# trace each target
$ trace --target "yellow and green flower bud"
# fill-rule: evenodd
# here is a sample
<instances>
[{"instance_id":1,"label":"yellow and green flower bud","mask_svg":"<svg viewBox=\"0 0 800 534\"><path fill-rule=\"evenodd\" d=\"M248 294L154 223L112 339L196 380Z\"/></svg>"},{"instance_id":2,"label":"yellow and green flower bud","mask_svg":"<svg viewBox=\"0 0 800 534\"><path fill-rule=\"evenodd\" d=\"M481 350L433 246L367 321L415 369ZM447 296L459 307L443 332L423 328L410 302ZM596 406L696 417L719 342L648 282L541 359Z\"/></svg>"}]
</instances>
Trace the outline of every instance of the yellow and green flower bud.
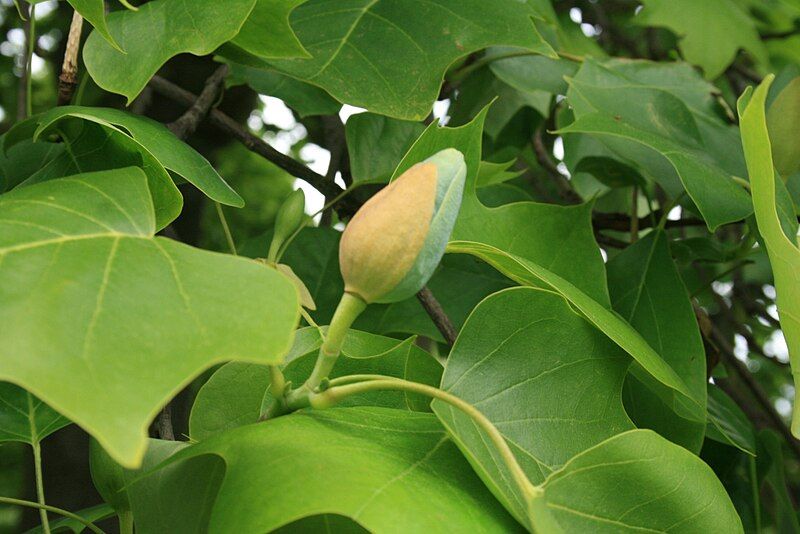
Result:
<instances>
[{"instance_id":1,"label":"yellow and green flower bud","mask_svg":"<svg viewBox=\"0 0 800 534\"><path fill-rule=\"evenodd\" d=\"M413 295L422 288L431 276L443 255L460 207L466 175L466 166L463 155L455 149L445 149L412 167L365 203L352 219L343 233L339 253L340 267L345 283L345 291L369 303L387 303L403 300Z\"/></svg>"},{"instance_id":2,"label":"yellow and green flower bud","mask_svg":"<svg viewBox=\"0 0 800 534\"><path fill-rule=\"evenodd\" d=\"M268 259L273 262L277 261L281 249L286 241L301 228L305 219L305 197L302 189L298 189L289 194L279 209L276 216L274 227L273 237L269 248Z\"/></svg>"}]
</instances>

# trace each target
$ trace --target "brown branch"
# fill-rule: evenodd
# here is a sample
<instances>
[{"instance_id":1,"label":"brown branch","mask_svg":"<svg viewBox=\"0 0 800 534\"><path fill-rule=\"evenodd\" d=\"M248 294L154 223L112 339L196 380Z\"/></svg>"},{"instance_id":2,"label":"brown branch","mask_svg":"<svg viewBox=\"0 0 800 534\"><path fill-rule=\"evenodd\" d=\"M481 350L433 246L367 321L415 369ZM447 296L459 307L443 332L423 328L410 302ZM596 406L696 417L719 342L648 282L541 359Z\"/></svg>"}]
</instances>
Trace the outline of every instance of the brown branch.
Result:
<instances>
[{"instance_id":1,"label":"brown branch","mask_svg":"<svg viewBox=\"0 0 800 534\"><path fill-rule=\"evenodd\" d=\"M535 132L532 141L534 152L538 163L553 179L560 196L567 204L578 204L583 203L583 199L573 190L567 179L558 169L556 165L549 156L547 149L544 144L543 137L544 126L540 125Z\"/></svg>"},{"instance_id":2,"label":"brown branch","mask_svg":"<svg viewBox=\"0 0 800 534\"><path fill-rule=\"evenodd\" d=\"M164 406L157 419L156 424L156 428L159 438L163 440L175 441L175 436L172 421L172 405L171 402Z\"/></svg>"},{"instance_id":3,"label":"brown branch","mask_svg":"<svg viewBox=\"0 0 800 534\"><path fill-rule=\"evenodd\" d=\"M203 90L186 112L167 126L178 138L185 139L194 133L202 120L207 116L210 110L218 100L222 92L224 84L224 80L230 70L228 64L221 64L205 82Z\"/></svg>"},{"instance_id":4,"label":"brown branch","mask_svg":"<svg viewBox=\"0 0 800 534\"><path fill-rule=\"evenodd\" d=\"M212 109L207 116L210 123L232 137L240 141L246 148L260 155L293 176L305 181L324 194L332 198L343 192L339 186L326 180L324 176L317 173L300 162L279 152L263 140L250 132L228 115L216 109ZM187 106L192 106L197 98L194 94L159 76L154 76L148 84L158 93Z\"/></svg>"},{"instance_id":5,"label":"brown branch","mask_svg":"<svg viewBox=\"0 0 800 534\"><path fill-rule=\"evenodd\" d=\"M782 435L796 456L800 459L800 442L794 437L783 419L775 409L769 397L743 362L736 358L733 348L723 334L716 327L712 327L711 338L722 354L728 367L732 368L754 397L774 428Z\"/></svg>"},{"instance_id":6,"label":"brown branch","mask_svg":"<svg viewBox=\"0 0 800 534\"><path fill-rule=\"evenodd\" d=\"M457 332L451 321L439 302L434 296L430 289L426 286L417 293L417 297L421 304L436 326L439 331L443 336L447 343L452 346L455 342L457 337Z\"/></svg>"},{"instance_id":7,"label":"brown branch","mask_svg":"<svg viewBox=\"0 0 800 534\"><path fill-rule=\"evenodd\" d=\"M68 105L71 101L77 84L78 64L78 59L83 21L83 17L76 11L74 11L70 27L63 61L60 75L58 81L58 89L57 106Z\"/></svg>"}]
</instances>

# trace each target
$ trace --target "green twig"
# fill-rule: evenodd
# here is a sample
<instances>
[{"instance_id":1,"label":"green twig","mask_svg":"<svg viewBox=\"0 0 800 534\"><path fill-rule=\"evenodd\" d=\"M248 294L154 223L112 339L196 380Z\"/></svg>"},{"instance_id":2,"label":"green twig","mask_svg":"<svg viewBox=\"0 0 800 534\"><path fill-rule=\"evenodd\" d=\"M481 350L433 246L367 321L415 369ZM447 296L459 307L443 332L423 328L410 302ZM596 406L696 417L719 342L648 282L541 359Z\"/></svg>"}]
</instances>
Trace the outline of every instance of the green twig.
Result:
<instances>
[{"instance_id":1,"label":"green twig","mask_svg":"<svg viewBox=\"0 0 800 534\"><path fill-rule=\"evenodd\" d=\"M93 532L97 534L105 534L105 532L88 520L78 515L63 509L30 501L0 496L0 503L19 506L34 508L55 513L77 521L84 525Z\"/></svg>"},{"instance_id":2,"label":"green twig","mask_svg":"<svg viewBox=\"0 0 800 534\"><path fill-rule=\"evenodd\" d=\"M229 227L227 220L220 203L215 200L214 204L226 238L227 243L231 252L234 256L238 255L234 240Z\"/></svg>"},{"instance_id":3,"label":"green twig","mask_svg":"<svg viewBox=\"0 0 800 534\"><path fill-rule=\"evenodd\" d=\"M440 400L456 408L471 418L489 437L496 448L513 477L526 503L543 491L531 483L501 433L488 418L472 405L457 397L443 390L427 385L391 377L383 377L379 378L375 375L361 375L369 378L360 382L333 386L323 391L311 394L309 398L310 406L314 408L326 408L334 405L350 396L380 390L398 390L420 394ZM341 384L342 379L330 382Z\"/></svg>"}]
</instances>

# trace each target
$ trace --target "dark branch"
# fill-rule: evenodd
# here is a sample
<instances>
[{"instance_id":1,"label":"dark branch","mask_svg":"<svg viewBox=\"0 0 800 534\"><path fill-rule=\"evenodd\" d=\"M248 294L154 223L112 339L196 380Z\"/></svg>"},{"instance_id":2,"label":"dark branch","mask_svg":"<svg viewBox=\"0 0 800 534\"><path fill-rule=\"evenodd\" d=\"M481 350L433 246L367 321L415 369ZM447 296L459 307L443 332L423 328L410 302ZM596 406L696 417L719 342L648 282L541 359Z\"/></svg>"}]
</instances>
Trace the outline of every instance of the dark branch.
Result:
<instances>
[{"instance_id":1,"label":"dark branch","mask_svg":"<svg viewBox=\"0 0 800 534\"><path fill-rule=\"evenodd\" d=\"M744 363L737 359L733 352L733 348L725 337L717 328L713 327L711 331L711 337L714 343L720 350L728 367L732 368L754 397L774 428L780 432L796 456L800 459L800 442L794 437L781 416L775 409L767 394L756 380Z\"/></svg>"},{"instance_id":2,"label":"dark branch","mask_svg":"<svg viewBox=\"0 0 800 534\"><path fill-rule=\"evenodd\" d=\"M540 165L553 179L558 190L559 194L564 201L570 204L578 204L583 203L583 199L573 190L567 179L558 169L556 165L550 157L543 141L543 132L544 126L540 125L535 132L532 141L534 151L537 161Z\"/></svg>"},{"instance_id":3,"label":"dark branch","mask_svg":"<svg viewBox=\"0 0 800 534\"><path fill-rule=\"evenodd\" d=\"M208 115L208 119L212 125L238 140L248 149L262 156L290 174L305 181L324 194L332 198L343 192L339 186L326 180L325 177L315 172L303 164L281 153L257 136L249 132L241 125L228 115L216 109L212 109ZM192 106L197 98L194 94L159 76L154 76L149 84L155 91L164 96L187 106Z\"/></svg>"},{"instance_id":4,"label":"dark branch","mask_svg":"<svg viewBox=\"0 0 800 534\"><path fill-rule=\"evenodd\" d=\"M451 321L436 298L434 296L430 289L426 286L417 293L417 297L420 302L427 313L433 321L439 331L443 336L447 343L452 346L457 338L457 332Z\"/></svg>"},{"instance_id":5,"label":"dark branch","mask_svg":"<svg viewBox=\"0 0 800 534\"><path fill-rule=\"evenodd\" d=\"M24 3L19 3L19 9L24 12L23 31L24 29L24 47L21 76L18 83L17 104L17 122L21 121L27 118L27 112L28 104L27 100L28 96L27 88L30 75L30 64L27 52L29 48L29 43L32 38L32 24L31 9Z\"/></svg>"},{"instance_id":6,"label":"dark branch","mask_svg":"<svg viewBox=\"0 0 800 534\"><path fill-rule=\"evenodd\" d=\"M201 93L186 112L173 122L166 126L180 139L185 139L194 133L202 120L206 117L211 109L218 100L221 94L224 84L224 80L229 71L229 67L226 63L217 68L213 74L206 80L204 87Z\"/></svg>"}]
</instances>

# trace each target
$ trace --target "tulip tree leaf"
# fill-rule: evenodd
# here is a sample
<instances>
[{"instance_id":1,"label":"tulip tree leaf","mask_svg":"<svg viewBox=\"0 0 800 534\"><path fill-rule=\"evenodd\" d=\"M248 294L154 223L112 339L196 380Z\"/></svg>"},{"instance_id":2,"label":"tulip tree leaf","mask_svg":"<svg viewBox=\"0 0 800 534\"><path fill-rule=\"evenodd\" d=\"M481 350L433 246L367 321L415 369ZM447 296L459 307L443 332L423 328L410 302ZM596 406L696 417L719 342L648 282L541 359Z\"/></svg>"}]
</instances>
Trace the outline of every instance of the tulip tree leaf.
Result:
<instances>
[{"instance_id":1,"label":"tulip tree leaf","mask_svg":"<svg viewBox=\"0 0 800 534\"><path fill-rule=\"evenodd\" d=\"M17 441L33 445L39 442L54 432L68 425L70 421L59 414L27 391L13 384L5 382L0 382L0 442Z\"/></svg>"},{"instance_id":2,"label":"tulip tree leaf","mask_svg":"<svg viewBox=\"0 0 800 534\"><path fill-rule=\"evenodd\" d=\"M692 453L649 430L632 430L613 437L571 459L563 468L551 475L542 486L543 492L532 501L531 518L535 531L552 532L720 532L743 533L741 521L726 491L709 466Z\"/></svg>"},{"instance_id":3,"label":"tulip tree leaf","mask_svg":"<svg viewBox=\"0 0 800 534\"><path fill-rule=\"evenodd\" d=\"M552 292L530 288L512 288L492 295L476 307L464 326L448 359L441 387L478 408L504 435L529 478L535 484L541 483L573 456L613 435L633 427L624 410L621 400L621 386L631 360L616 345L571 309L564 298ZM471 419L442 401L433 402L434 410L486 484L519 520L525 522L527 508L523 499L498 454Z\"/></svg>"},{"instance_id":4,"label":"tulip tree leaf","mask_svg":"<svg viewBox=\"0 0 800 534\"><path fill-rule=\"evenodd\" d=\"M766 121L765 101L773 77L769 76L755 91L744 92L738 103L738 109L741 122L742 138L750 179L757 226L766 246L774 278L781 326L787 345L795 384L800 384L800 251L796 240L790 240L783 231L776 204L776 182L778 178L773 167L772 152ZM794 436L800 436L800 390L796 387L792 426Z\"/></svg>"},{"instance_id":5,"label":"tulip tree leaf","mask_svg":"<svg viewBox=\"0 0 800 534\"><path fill-rule=\"evenodd\" d=\"M707 436L722 443L733 446L752 456L756 456L756 439L753 426L747 417L731 398L719 388L708 384L708 427Z\"/></svg>"},{"instance_id":6,"label":"tulip tree leaf","mask_svg":"<svg viewBox=\"0 0 800 534\"><path fill-rule=\"evenodd\" d=\"M289 15L295 8L306 0L256 0L251 12L238 33L231 42L235 45L256 56L264 58L277 58L310 57L297 38L289 23Z\"/></svg>"},{"instance_id":7,"label":"tulip tree leaf","mask_svg":"<svg viewBox=\"0 0 800 534\"><path fill-rule=\"evenodd\" d=\"M0 378L20 385L93 435L116 461L126 466L137 466L144 452L147 426L163 404L194 376L216 362L237 359L278 364L289 347L298 315L298 298L293 284L275 271L250 260L201 251L164 238L154 238L155 222L153 208L143 171L135 167L77 175L17 189L0 197Z\"/></svg>"},{"instance_id":8,"label":"tulip tree leaf","mask_svg":"<svg viewBox=\"0 0 800 534\"><path fill-rule=\"evenodd\" d=\"M348 517L371 532L401 531L406 532L517 532L523 530L493 498L463 458L433 414L383 408L351 407L304 411L259 424L239 427L182 450L170 457L165 468L133 485L134 515L145 516L155 532L174 531L164 526L199 517L208 518L193 531L225 532L268 532L298 519L325 513ZM190 462L204 458L222 459L224 471L218 489L187 483L194 477L201 476L208 465L191 466ZM161 486L171 495L180 494L182 498L167 508L161 505ZM147 484L146 491L137 491L138 484ZM183 468L179 473L166 471L174 467Z\"/></svg>"},{"instance_id":9,"label":"tulip tree leaf","mask_svg":"<svg viewBox=\"0 0 800 534\"><path fill-rule=\"evenodd\" d=\"M767 114L767 121L772 147L774 164L776 169L784 179L800 169L800 149L797 143L800 125L800 77L796 77L785 86L769 106Z\"/></svg>"},{"instance_id":10,"label":"tulip tree leaf","mask_svg":"<svg viewBox=\"0 0 800 534\"><path fill-rule=\"evenodd\" d=\"M429 114L446 70L456 59L491 45L505 45L519 47L543 54L552 54L552 49L540 36L531 18L538 14L526 3L513 0L500 0L488 3L478 0L413 0L401 4L388 0L349 0L343 3L323 0L310 0L294 10L290 18L291 25L305 48L312 55L310 59L271 60L270 64L293 77L320 86L340 101L388 116L405 119L420 120Z\"/></svg>"},{"instance_id":11,"label":"tulip tree leaf","mask_svg":"<svg viewBox=\"0 0 800 534\"><path fill-rule=\"evenodd\" d=\"M451 239L484 243L546 266L596 300L605 305L609 304L603 261L593 235L591 220L592 205L560 206L530 202L519 202L495 208L485 207L476 196L477 181L480 165L482 131L488 108L484 109L472 122L458 128L443 128L433 124L417 140L395 170L395 177L417 162L447 147L454 147L463 153L468 168L466 185L460 213ZM538 231L519 233L519 227L534 224ZM554 247L553 242L561 245Z\"/></svg>"},{"instance_id":12,"label":"tulip tree leaf","mask_svg":"<svg viewBox=\"0 0 800 534\"><path fill-rule=\"evenodd\" d=\"M264 403L269 400L269 371L265 366L240 362L230 362L215 372L199 391L193 406L189 423L190 438L201 441L228 429L257 422L264 409ZM414 338L400 341L350 329L345 340L341 355L330 377L334 378L351 374L377 374L397 377L434 386L438 385L443 368L433 357L415 345ZM309 327L298 331L294 345L288 356L283 371L286 380L300 385L310 374L322 343L321 335L316 328ZM344 405L370 405L429 412L430 399L409 393L385 391L350 397Z\"/></svg>"},{"instance_id":13,"label":"tulip tree leaf","mask_svg":"<svg viewBox=\"0 0 800 534\"><path fill-rule=\"evenodd\" d=\"M354 182L359 183L373 182L384 183L389 181L400 159L411 147L415 141L425 130L425 126L417 122L399 120L372 113L360 113L349 118L346 125L347 145L351 162L351 170Z\"/></svg>"},{"instance_id":14,"label":"tulip tree leaf","mask_svg":"<svg viewBox=\"0 0 800 534\"><path fill-rule=\"evenodd\" d=\"M740 49L746 50L757 60L764 63L768 61L766 51L756 28L755 20L737 3L724 0L706 0L699 2L692 0L643 0L644 8L639 16L639 22L644 25L665 27L676 33L680 37L679 46L684 58L689 62L701 67L707 79L716 79L732 63Z\"/></svg>"},{"instance_id":15,"label":"tulip tree leaf","mask_svg":"<svg viewBox=\"0 0 800 534\"><path fill-rule=\"evenodd\" d=\"M124 10L111 13L107 18L108 32L125 52L115 48L96 31L91 34L84 45L83 57L87 70L95 82L103 89L126 96L129 103L140 93L150 79L167 60L181 53L190 53L200 56L213 52L217 47L235 37L253 8L256 0L228 0L224 2L209 2L202 0L155 0L141 5L137 11ZM271 28L263 28L268 36Z\"/></svg>"},{"instance_id":16,"label":"tulip tree leaf","mask_svg":"<svg viewBox=\"0 0 800 534\"><path fill-rule=\"evenodd\" d=\"M596 327L632 356L637 363L651 376L674 392L673 406L684 416L696 421L705 421L705 392L698 394L692 391L675 371L647 342L633 327L613 311L598 303L568 281L549 270L533 262L504 252L491 246L479 243L460 241L453 241L448 246L448 252L470 254L485 261L513 280L523 285L542 286L560 293Z\"/></svg>"},{"instance_id":17,"label":"tulip tree leaf","mask_svg":"<svg viewBox=\"0 0 800 534\"><path fill-rule=\"evenodd\" d=\"M141 147L142 152L147 153L166 169L175 173L194 185L210 198L223 204L242 208L244 201L224 180L204 157L176 137L163 125L151 119L114 109L73 106L61 106L48 111L38 119L39 124L34 137L43 135L66 118L76 118L97 123L125 134Z\"/></svg>"},{"instance_id":18,"label":"tulip tree leaf","mask_svg":"<svg viewBox=\"0 0 800 534\"><path fill-rule=\"evenodd\" d=\"M662 231L654 231L615 256L607 265L611 298L615 311L623 317L684 381L695 399L704 407L706 403L706 368L705 351L696 318L685 287L671 257L666 234ZM629 404L632 417L639 427L647 427L658 431L665 437L697 453L702 445L706 422L688 422L654 399L646 403L643 398L655 395L637 379L631 378L628 387L633 398ZM649 384L658 391L658 384Z\"/></svg>"},{"instance_id":19,"label":"tulip tree leaf","mask_svg":"<svg viewBox=\"0 0 800 534\"><path fill-rule=\"evenodd\" d=\"M587 61L570 84L568 98L573 105L576 121L558 130L560 134L582 133L596 135L613 150L641 165L675 197L684 188L712 231L724 223L742 220L753 212L747 192L732 177L744 171L740 158L735 157L737 150L729 148L731 143L736 143L737 137L731 129L718 124L699 110L690 109L683 100L668 90L645 85L592 61ZM725 147L719 145L721 139L726 141Z\"/></svg>"},{"instance_id":20,"label":"tulip tree leaf","mask_svg":"<svg viewBox=\"0 0 800 534\"><path fill-rule=\"evenodd\" d=\"M258 93L275 97L281 99L301 117L320 115L333 115L338 113L341 108L341 104L319 87L304 83L276 71L254 68L248 65L228 61L231 71L227 81L229 85L246 84Z\"/></svg>"},{"instance_id":21,"label":"tulip tree leaf","mask_svg":"<svg viewBox=\"0 0 800 534\"><path fill-rule=\"evenodd\" d=\"M122 52L123 51L119 46L110 32L108 26L106 19L106 9L104 0L68 0L69 4L85 19L89 22L102 37L115 49Z\"/></svg>"},{"instance_id":22,"label":"tulip tree leaf","mask_svg":"<svg viewBox=\"0 0 800 534\"><path fill-rule=\"evenodd\" d=\"M66 176L77 174L130 166L140 166L148 178L148 187L153 198L157 229L163 228L179 215L183 204L182 196L166 169L143 147L130 137L116 129L92 122L74 118L66 117L61 121L52 125L48 131L59 134L65 149L29 176L21 185L28 185ZM18 145L14 145L8 150L12 150Z\"/></svg>"}]
</instances>

